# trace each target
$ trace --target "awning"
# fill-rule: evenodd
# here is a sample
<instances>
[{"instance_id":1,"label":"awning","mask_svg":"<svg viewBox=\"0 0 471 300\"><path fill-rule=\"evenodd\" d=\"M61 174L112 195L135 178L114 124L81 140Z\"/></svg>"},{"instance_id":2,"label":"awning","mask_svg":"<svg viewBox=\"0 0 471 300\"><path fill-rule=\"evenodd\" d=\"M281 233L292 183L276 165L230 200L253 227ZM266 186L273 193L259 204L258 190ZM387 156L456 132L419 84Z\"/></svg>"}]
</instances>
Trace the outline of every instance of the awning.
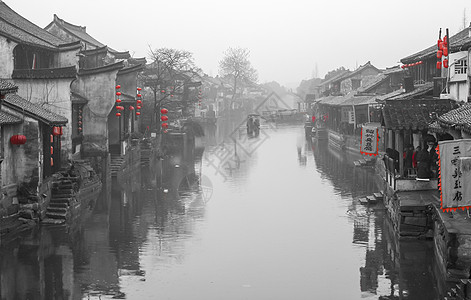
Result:
<instances>
[{"instance_id":1,"label":"awning","mask_svg":"<svg viewBox=\"0 0 471 300\"><path fill-rule=\"evenodd\" d=\"M432 99L428 100L402 100L388 101L383 108L383 115L385 127L389 129L398 130L402 129L421 130L428 129L430 123L435 116L440 116L457 107L457 105L455 101L447 99Z\"/></svg>"},{"instance_id":2,"label":"awning","mask_svg":"<svg viewBox=\"0 0 471 300\"><path fill-rule=\"evenodd\" d=\"M50 125L65 125L68 121L68 119L62 116L48 110L37 104L28 101L16 94L7 94L4 100L3 104L7 107L14 110L29 116L32 118L47 124Z\"/></svg>"}]
</instances>

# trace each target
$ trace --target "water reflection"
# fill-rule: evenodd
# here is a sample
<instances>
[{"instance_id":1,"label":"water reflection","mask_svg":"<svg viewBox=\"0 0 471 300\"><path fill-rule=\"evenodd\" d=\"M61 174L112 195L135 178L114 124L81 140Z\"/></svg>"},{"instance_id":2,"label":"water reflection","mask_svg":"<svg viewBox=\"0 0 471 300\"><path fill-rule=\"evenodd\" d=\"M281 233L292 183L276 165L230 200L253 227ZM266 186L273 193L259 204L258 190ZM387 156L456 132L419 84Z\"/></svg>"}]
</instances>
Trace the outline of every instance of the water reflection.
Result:
<instances>
[{"instance_id":1,"label":"water reflection","mask_svg":"<svg viewBox=\"0 0 471 300\"><path fill-rule=\"evenodd\" d=\"M96 210L89 220L74 228L41 227L0 248L0 299L155 299L159 297L170 299L441 299L444 290L441 279L434 273L433 243L424 241L399 241L394 232L382 205L366 206L359 203L359 198L380 191L380 183L372 169L353 167L353 157L305 140L302 128L289 127L263 128L258 139L246 139L242 134L234 139L212 138L207 149L197 148L191 151L174 151L155 166L131 174L113 183L109 208ZM227 126L233 132L236 125Z\"/></svg>"},{"instance_id":2,"label":"water reflection","mask_svg":"<svg viewBox=\"0 0 471 300\"><path fill-rule=\"evenodd\" d=\"M442 299L443 294L440 293L438 285L443 285L443 281L437 280L440 274L434 273L434 259L433 242L412 240L405 241L399 240L395 232L384 208L379 204L372 206L365 206L360 204L358 198L374 194L380 190L381 184L379 177L375 174L373 169L354 167L352 163L357 157L328 148L324 145L318 145L315 140L311 145L317 167L322 176L332 182L337 193L344 199L349 199L347 214L353 226L353 244L365 248L364 262L360 268L360 289L362 293L362 298L381 299Z\"/></svg>"}]
</instances>

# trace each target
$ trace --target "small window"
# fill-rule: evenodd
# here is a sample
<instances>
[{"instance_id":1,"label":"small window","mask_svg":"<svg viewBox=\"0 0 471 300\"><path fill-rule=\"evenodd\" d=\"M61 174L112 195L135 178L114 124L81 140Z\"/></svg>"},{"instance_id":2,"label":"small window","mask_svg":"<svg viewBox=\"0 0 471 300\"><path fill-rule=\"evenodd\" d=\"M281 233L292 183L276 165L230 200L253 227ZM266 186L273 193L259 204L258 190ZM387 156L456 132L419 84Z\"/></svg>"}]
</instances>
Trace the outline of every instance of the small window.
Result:
<instances>
[{"instance_id":1,"label":"small window","mask_svg":"<svg viewBox=\"0 0 471 300\"><path fill-rule=\"evenodd\" d=\"M455 74L466 74L467 72L467 60L465 59L462 59L455 61L455 66L454 71L455 69Z\"/></svg>"}]
</instances>

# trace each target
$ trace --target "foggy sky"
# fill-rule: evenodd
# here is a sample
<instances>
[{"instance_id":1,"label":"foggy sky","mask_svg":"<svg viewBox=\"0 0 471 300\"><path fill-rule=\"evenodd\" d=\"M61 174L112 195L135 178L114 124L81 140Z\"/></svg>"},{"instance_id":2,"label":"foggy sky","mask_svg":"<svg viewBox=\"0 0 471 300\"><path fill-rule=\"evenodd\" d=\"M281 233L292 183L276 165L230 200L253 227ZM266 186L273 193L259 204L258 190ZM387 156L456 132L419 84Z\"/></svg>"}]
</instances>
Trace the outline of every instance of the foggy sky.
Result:
<instances>
[{"instance_id":1,"label":"foggy sky","mask_svg":"<svg viewBox=\"0 0 471 300\"><path fill-rule=\"evenodd\" d=\"M364 1L338 0L317 1L301 0L282 1L254 0L199 0L158 1L142 0L127 1L91 0L74 1L54 0L31 1L27 0L3 0L7 5L24 17L43 28L53 20L53 14L73 24L87 27L87 33L103 43L118 51L129 51L135 57L147 57L149 46L153 48L165 47L188 50L193 53L196 63L206 73L213 76L218 75L218 61L222 59L223 51L230 47L248 48L251 53L250 59L259 76L259 83L274 81L290 87L296 87L301 80L311 78L317 68L317 76L323 78L328 71L343 66L351 70L369 61L379 69L398 65L400 59L436 43L439 28L449 28L451 36L462 28L464 12L466 8L467 26L471 20L471 2L467 0L455 0L451 2L398 0L392 1L368 0Z\"/></svg>"}]
</instances>

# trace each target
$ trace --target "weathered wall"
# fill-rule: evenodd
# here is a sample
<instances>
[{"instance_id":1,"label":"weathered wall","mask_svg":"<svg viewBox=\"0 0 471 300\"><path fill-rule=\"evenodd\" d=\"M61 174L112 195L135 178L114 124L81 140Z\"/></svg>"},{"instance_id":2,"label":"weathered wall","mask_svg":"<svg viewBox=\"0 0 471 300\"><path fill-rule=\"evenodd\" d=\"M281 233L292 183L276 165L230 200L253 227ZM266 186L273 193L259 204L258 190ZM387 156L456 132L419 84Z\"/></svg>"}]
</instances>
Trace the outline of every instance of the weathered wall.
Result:
<instances>
[{"instance_id":1,"label":"weathered wall","mask_svg":"<svg viewBox=\"0 0 471 300\"><path fill-rule=\"evenodd\" d=\"M14 68L14 63L13 50L18 44L2 36L0 36L0 67L1 65L0 72L0 78L7 79L11 78L12 73Z\"/></svg>"},{"instance_id":2,"label":"weathered wall","mask_svg":"<svg viewBox=\"0 0 471 300\"><path fill-rule=\"evenodd\" d=\"M70 86L72 81L75 79L42 79L26 80L28 79L15 80L15 84L19 86L18 94L25 99L34 103L42 105L45 104L44 108L49 110L66 118L70 121L72 118L72 107L70 98L71 90ZM72 153L72 147L71 138L72 130L66 127L71 125L67 124L63 131L65 133L61 136L62 148L62 159L64 160L71 157Z\"/></svg>"},{"instance_id":3,"label":"weathered wall","mask_svg":"<svg viewBox=\"0 0 471 300\"><path fill-rule=\"evenodd\" d=\"M72 50L68 51L64 51L57 53L55 58L56 58L54 67L59 67L57 68L75 66L78 71L79 62L79 58L78 54L80 50L80 48L79 48Z\"/></svg>"},{"instance_id":4,"label":"weathered wall","mask_svg":"<svg viewBox=\"0 0 471 300\"><path fill-rule=\"evenodd\" d=\"M449 88L449 92L451 96L451 100L452 99L459 101L463 101L467 102L468 96L468 85L467 81L461 81L459 82L458 81L450 83Z\"/></svg>"},{"instance_id":5,"label":"weathered wall","mask_svg":"<svg viewBox=\"0 0 471 300\"><path fill-rule=\"evenodd\" d=\"M118 70L111 70L113 71L103 72L98 74L82 75L72 85L72 89L89 100L88 104L83 107L83 151L100 152L108 152L108 131L114 127L112 123L108 129L108 117L114 107L115 101L115 88L116 78Z\"/></svg>"}]
</instances>

